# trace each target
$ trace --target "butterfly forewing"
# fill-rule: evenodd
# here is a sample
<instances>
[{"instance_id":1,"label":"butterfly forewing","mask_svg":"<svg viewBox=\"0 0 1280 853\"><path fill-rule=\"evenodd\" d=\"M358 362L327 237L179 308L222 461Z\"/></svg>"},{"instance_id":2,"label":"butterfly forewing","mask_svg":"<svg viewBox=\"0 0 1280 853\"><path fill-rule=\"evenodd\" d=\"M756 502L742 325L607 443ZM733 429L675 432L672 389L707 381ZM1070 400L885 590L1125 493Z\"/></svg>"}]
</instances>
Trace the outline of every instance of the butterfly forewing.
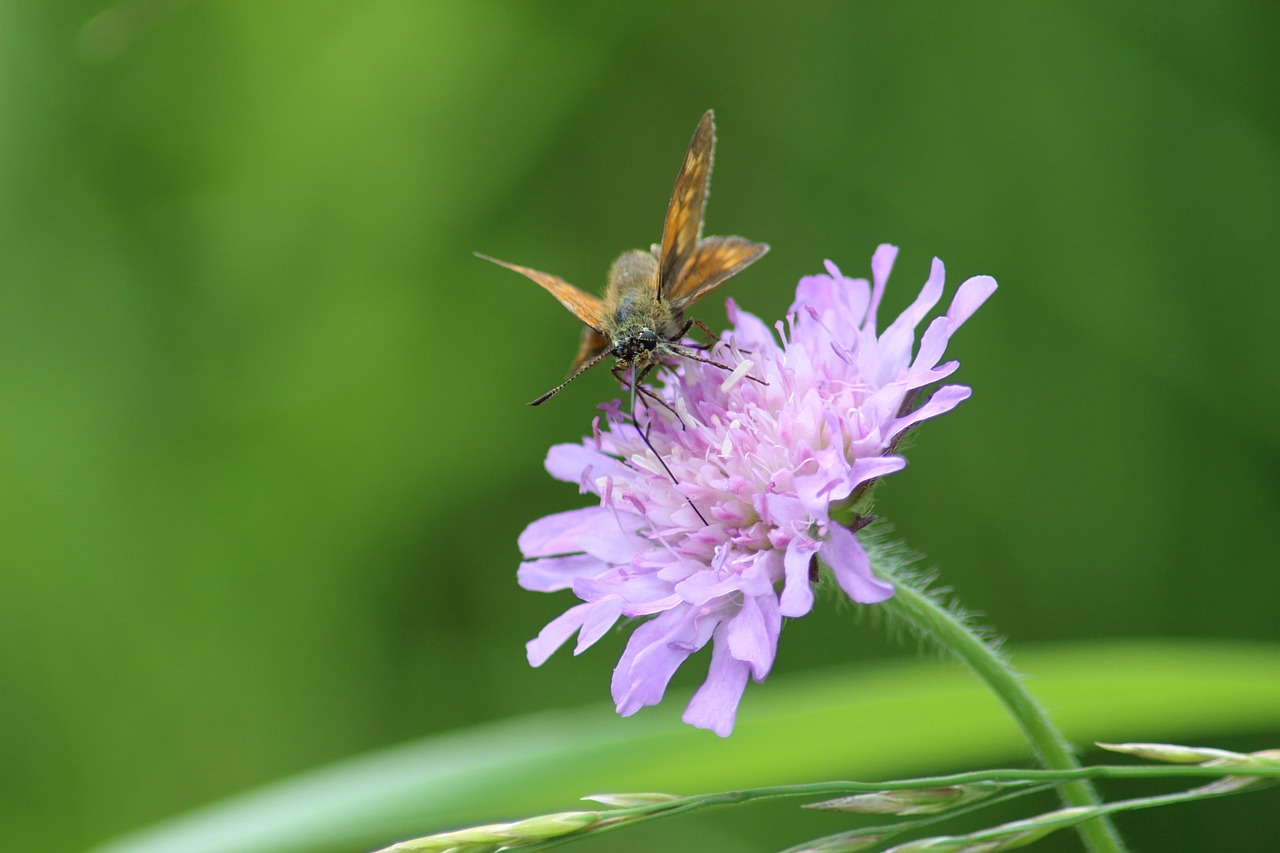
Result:
<instances>
[{"instance_id":1,"label":"butterfly forewing","mask_svg":"<svg viewBox=\"0 0 1280 853\"><path fill-rule=\"evenodd\" d=\"M562 304L591 329L599 332L607 328L603 300L572 285L555 275L502 261L476 252L476 256L517 272L527 277L554 295Z\"/></svg>"},{"instance_id":2,"label":"butterfly forewing","mask_svg":"<svg viewBox=\"0 0 1280 853\"><path fill-rule=\"evenodd\" d=\"M703 116L696 129L677 178L667 212L660 249L659 298L667 298L670 286L681 278L681 271L697 247L700 240L715 145L714 113L709 109Z\"/></svg>"}]
</instances>

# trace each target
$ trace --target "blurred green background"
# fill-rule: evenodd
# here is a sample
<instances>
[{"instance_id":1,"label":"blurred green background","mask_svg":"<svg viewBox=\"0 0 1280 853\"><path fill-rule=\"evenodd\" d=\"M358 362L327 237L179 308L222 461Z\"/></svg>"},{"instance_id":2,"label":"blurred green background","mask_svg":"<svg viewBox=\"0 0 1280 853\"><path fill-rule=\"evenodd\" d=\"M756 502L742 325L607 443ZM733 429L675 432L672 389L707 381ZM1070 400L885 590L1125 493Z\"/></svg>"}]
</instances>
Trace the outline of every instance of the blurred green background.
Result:
<instances>
[{"instance_id":1,"label":"blurred green background","mask_svg":"<svg viewBox=\"0 0 1280 853\"><path fill-rule=\"evenodd\" d=\"M992 273L1002 288L952 343L975 397L919 433L908 469L881 490L880 513L1017 649L1041 641L1161 636L1279 640L1280 398L1276 391L1280 196L1280 7L1273 3L773 3L223 2L0 3L0 850L74 849L300 770L426 734L537 710L602 701L624 636L531 671L522 644L570 601L518 589L516 536L530 520L583 502L540 467L547 446L579 437L614 383L601 369L537 410L524 404L559 380L575 350L579 323L531 283L472 258L475 249L597 288L616 253L655 242L677 167L700 114L716 108L720 141L707 229L772 243L772 253L722 291L761 317L781 317L797 279L829 259L862 276L878 242L902 246L882 317L910 302L936 254L947 263L950 293L968 275ZM786 630L776 674L917 652L829 604ZM1127 818L1152 849L1175 849L1181 821L1247 820L1247 805ZM1223 745L1277 747L1277 726ZM720 328L723 302L712 298L698 315ZM677 681L696 685L701 660Z\"/></svg>"}]
</instances>

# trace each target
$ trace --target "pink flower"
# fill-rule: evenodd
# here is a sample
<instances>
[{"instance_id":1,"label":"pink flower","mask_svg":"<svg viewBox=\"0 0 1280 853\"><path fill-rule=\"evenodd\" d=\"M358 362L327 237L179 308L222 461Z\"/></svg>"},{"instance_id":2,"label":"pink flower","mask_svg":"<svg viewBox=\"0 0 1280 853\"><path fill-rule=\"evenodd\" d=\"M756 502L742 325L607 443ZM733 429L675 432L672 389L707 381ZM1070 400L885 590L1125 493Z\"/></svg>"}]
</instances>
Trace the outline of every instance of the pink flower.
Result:
<instances>
[{"instance_id":1,"label":"pink flower","mask_svg":"<svg viewBox=\"0 0 1280 853\"><path fill-rule=\"evenodd\" d=\"M522 532L519 582L525 589L547 592L570 589L581 601L545 627L528 645L529 662L537 667L576 632L576 655L592 645L622 617L640 619L614 672L612 692L619 714L626 716L660 701L674 672L690 655L713 642L708 677L686 708L685 722L728 736L748 677L760 683L773 666L783 617L801 617L813 608L816 560L827 566L842 590L855 602L872 605L893 596L893 586L876 575L854 531L841 523L872 481L903 468L907 461L893 451L904 430L953 408L971 393L964 385L943 385L917 406L920 391L951 375L958 362L940 362L949 337L997 288L990 276L972 277L960 287L946 314L929 323L915 349L915 330L943 293L944 267L937 258L918 298L882 334L876 335L876 312L898 249L882 244L871 262L873 283L846 277L828 260L825 274L803 277L785 324L777 323L781 344L761 320L728 303L733 328L716 347L714 358L739 364L734 372L688 359L665 373L656 392L674 411L656 403L640 407L640 424L649 428L648 445L617 402L604 407L588 439L551 448L545 465L552 475L599 496L599 504L542 518Z\"/></svg>"}]
</instances>

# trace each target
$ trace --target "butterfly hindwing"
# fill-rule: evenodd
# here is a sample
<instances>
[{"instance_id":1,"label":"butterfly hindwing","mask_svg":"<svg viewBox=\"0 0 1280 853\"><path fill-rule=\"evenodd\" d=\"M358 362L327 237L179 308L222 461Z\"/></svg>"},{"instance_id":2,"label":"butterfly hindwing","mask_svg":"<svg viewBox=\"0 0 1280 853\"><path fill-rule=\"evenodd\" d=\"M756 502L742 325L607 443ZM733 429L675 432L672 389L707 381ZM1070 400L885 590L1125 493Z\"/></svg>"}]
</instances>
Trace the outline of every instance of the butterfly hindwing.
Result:
<instances>
[{"instance_id":1,"label":"butterfly hindwing","mask_svg":"<svg viewBox=\"0 0 1280 853\"><path fill-rule=\"evenodd\" d=\"M770 247L766 244L753 242L736 236L706 238L700 241L696 249L682 268L678 279L666 287L666 298L673 309L680 311L700 299L717 286L749 265L766 253Z\"/></svg>"},{"instance_id":2,"label":"butterfly hindwing","mask_svg":"<svg viewBox=\"0 0 1280 853\"><path fill-rule=\"evenodd\" d=\"M583 328L579 350L573 362L569 372L570 377L576 374L582 366L595 359L611 346L608 337L591 327Z\"/></svg>"}]
</instances>

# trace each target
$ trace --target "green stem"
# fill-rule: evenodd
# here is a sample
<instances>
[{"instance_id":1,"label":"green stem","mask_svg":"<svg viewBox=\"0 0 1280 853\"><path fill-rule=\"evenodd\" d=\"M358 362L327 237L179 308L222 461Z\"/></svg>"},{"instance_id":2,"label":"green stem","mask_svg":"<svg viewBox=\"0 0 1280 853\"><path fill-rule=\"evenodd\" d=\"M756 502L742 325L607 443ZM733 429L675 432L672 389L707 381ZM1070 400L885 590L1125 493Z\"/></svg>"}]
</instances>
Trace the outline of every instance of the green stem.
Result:
<instances>
[{"instance_id":1,"label":"green stem","mask_svg":"<svg viewBox=\"0 0 1280 853\"><path fill-rule=\"evenodd\" d=\"M914 579L891 574L889 578L896 586L896 596L880 606L888 609L945 650L959 657L998 697L1016 720L1044 766L1056 770L1076 769L1081 766L1074 756L1071 746L1051 721L1046 712L1028 691L1019 676L999 653L961 618L919 588ZM1125 848L1109 819L1101 817L1084 823L1078 828L1086 848L1094 853L1123 853ZM1091 782L1082 779L1060 783L1058 787L1062 800L1069 806L1094 807L1102 802Z\"/></svg>"}]
</instances>

